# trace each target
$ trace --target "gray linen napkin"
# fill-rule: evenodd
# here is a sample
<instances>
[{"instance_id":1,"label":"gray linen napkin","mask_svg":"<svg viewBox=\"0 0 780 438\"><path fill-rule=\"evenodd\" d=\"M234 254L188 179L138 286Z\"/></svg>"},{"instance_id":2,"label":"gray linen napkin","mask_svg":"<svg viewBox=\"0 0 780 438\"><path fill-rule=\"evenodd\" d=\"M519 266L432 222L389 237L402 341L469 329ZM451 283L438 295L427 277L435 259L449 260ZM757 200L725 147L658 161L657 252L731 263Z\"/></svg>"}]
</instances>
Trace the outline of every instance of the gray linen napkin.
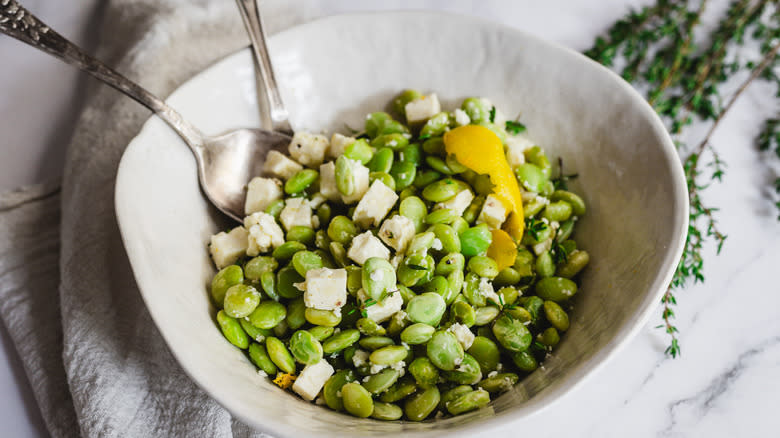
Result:
<instances>
[{"instance_id":1,"label":"gray linen napkin","mask_svg":"<svg viewBox=\"0 0 780 438\"><path fill-rule=\"evenodd\" d=\"M149 116L149 112L131 100L102 85L92 84L68 151L61 193L58 184L43 184L0 196L0 314L20 355L47 426L52 436L259 436L232 417L198 388L182 371L161 338L140 298L118 233L113 200L116 171L123 150ZM110 0L106 6L97 56L158 95L167 96L175 87L217 59L248 44L235 3L227 0ZM323 6L314 1L263 3L267 32L272 33L321 14Z\"/></svg>"}]
</instances>

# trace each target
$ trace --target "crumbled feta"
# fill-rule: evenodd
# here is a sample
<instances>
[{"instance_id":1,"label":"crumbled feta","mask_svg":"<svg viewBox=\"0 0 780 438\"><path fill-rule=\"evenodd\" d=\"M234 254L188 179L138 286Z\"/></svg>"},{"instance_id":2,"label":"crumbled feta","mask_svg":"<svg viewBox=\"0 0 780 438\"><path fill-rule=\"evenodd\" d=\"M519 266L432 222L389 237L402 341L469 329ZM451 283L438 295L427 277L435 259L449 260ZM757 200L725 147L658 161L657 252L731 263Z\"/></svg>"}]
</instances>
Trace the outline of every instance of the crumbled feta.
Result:
<instances>
[{"instance_id":1,"label":"crumbled feta","mask_svg":"<svg viewBox=\"0 0 780 438\"><path fill-rule=\"evenodd\" d=\"M305 132L296 132L288 147L290 156L297 161L305 166L315 168L323 162L326 151L329 145L328 139L321 135L317 135Z\"/></svg>"},{"instance_id":2,"label":"crumbled feta","mask_svg":"<svg viewBox=\"0 0 780 438\"><path fill-rule=\"evenodd\" d=\"M395 370L399 372L399 377L403 377L405 374L406 370L406 366L405 362L403 360L399 361L389 365L390 368ZM408 345L406 348L408 349Z\"/></svg>"},{"instance_id":3,"label":"crumbled feta","mask_svg":"<svg viewBox=\"0 0 780 438\"><path fill-rule=\"evenodd\" d=\"M366 313L366 318L371 319L376 322L380 323L385 321L401 310L403 304L403 300L399 292L396 291L391 293L382 300L371 305L365 307ZM370 298L362 288L358 290L357 295L358 299L363 303Z\"/></svg>"},{"instance_id":4,"label":"crumbled feta","mask_svg":"<svg viewBox=\"0 0 780 438\"><path fill-rule=\"evenodd\" d=\"M352 361L355 367L360 367L365 364L368 360L369 356L369 353L365 351L361 350L357 349L359 350L356 350L354 354L353 353Z\"/></svg>"},{"instance_id":5,"label":"crumbled feta","mask_svg":"<svg viewBox=\"0 0 780 438\"><path fill-rule=\"evenodd\" d=\"M262 369L258 369L256 373L262 377L268 377L268 374L264 371ZM260 342L262 342L261 340Z\"/></svg>"},{"instance_id":6,"label":"crumbled feta","mask_svg":"<svg viewBox=\"0 0 780 438\"><path fill-rule=\"evenodd\" d=\"M549 238L543 241L532 246L533 252L538 256L551 249L552 245L552 237Z\"/></svg>"},{"instance_id":7,"label":"crumbled feta","mask_svg":"<svg viewBox=\"0 0 780 438\"><path fill-rule=\"evenodd\" d=\"M245 205L245 214L249 215L256 212L264 211L266 207L274 201L282 198L283 194L281 181L272 178L254 177L248 184Z\"/></svg>"},{"instance_id":8,"label":"crumbled feta","mask_svg":"<svg viewBox=\"0 0 780 438\"><path fill-rule=\"evenodd\" d=\"M473 193L468 189L464 189L459 192L452 198L446 201L442 202L436 204L434 209L440 209L444 208L452 210L457 216L462 216L464 211L469 207L474 197Z\"/></svg>"},{"instance_id":9,"label":"crumbled feta","mask_svg":"<svg viewBox=\"0 0 780 438\"><path fill-rule=\"evenodd\" d=\"M538 198L540 198L540 200L547 199L543 197L539 197L537 193L528 191L524 189L522 191L521 189L522 195L522 200L524 204L527 203L534 201Z\"/></svg>"},{"instance_id":10,"label":"crumbled feta","mask_svg":"<svg viewBox=\"0 0 780 438\"><path fill-rule=\"evenodd\" d=\"M391 218L387 219L383 222L378 234L381 240L386 244L396 250L398 254L403 253L415 234L415 226L413 220L401 215L396 215Z\"/></svg>"},{"instance_id":11,"label":"crumbled feta","mask_svg":"<svg viewBox=\"0 0 780 438\"><path fill-rule=\"evenodd\" d=\"M383 182L377 179L373 183L358 204L353 215L353 221L360 226L364 228L368 228L372 226L378 226L399 198L395 191L386 186Z\"/></svg>"},{"instance_id":12,"label":"crumbled feta","mask_svg":"<svg viewBox=\"0 0 780 438\"><path fill-rule=\"evenodd\" d=\"M350 204L360 200L365 195L369 188L369 169L361 164L359 161L347 159L352 169L354 184L355 188L353 194L348 196L341 195L342 201L346 204Z\"/></svg>"},{"instance_id":13,"label":"crumbled feta","mask_svg":"<svg viewBox=\"0 0 780 438\"><path fill-rule=\"evenodd\" d=\"M462 126L470 124L471 121L470 118L466 112L459 108L454 110L455 121L457 125Z\"/></svg>"},{"instance_id":14,"label":"crumbled feta","mask_svg":"<svg viewBox=\"0 0 780 438\"><path fill-rule=\"evenodd\" d=\"M401 253L396 253L390 260L390 264L392 265L394 269L398 269L398 267L403 260L403 254Z\"/></svg>"},{"instance_id":15,"label":"crumbled feta","mask_svg":"<svg viewBox=\"0 0 780 438\"><path fill-rule=\"evenodd\" d=\"M369 231L367 231L353 238L350 248L347 253L348 257L357 263L362 266L369 257L379 257L389 261L390 256L390 252L382 243L382 242Z\"/></svg>"},{"instance_id":16,"label":"crumbled feta","mask_svg":"<svg viewBox=\"0 0 780 438\"><path fill-rule=\"evenodd\" d=\"M441 106L436 94L426 95L407 103L404 108L408 124L416 124L424 122L431 117L441 112Z\"/></svg>"},{"instance_id":17,"label":"crumbled feta","mask_svg":"<svg viewBox=\"0 0 780 438\"><path fill-rule=\"evenodd\" d=\"M469 328L465 325L461 323L455 323L450 326L447 330L453 333L459 342L462 346L464 350L468 350L471 346L475 338L475 336Z\"/></svg>"},{"instance_id":18,"label":"crumbled feta","mask_svg":"<svg viewBox=\"0 0 780 438\"><path fill-rule=\"evenodd\" d=\"M340 192L338 190L335 180L335 166L334 162L328 162L320 165L320 194L329 200L333 201L340 200L341 196Z\"/></svg>"},{"instance_id":19,"label":"crumbled feta","mask_svg":"<svg viewBox=\"0 0 780 438\"><path fill-rule=\"evenodd\" d=\"M498 371L494 371L496 370L489 372L487 376L489 378L493 377L498 374Z\"/></svg>"},{"instance_id":20,"label":"crumbled feta","mask_svg":"<svg viewBox=\"0 0 780 438\"><path fill-rule=\"evenodd\" d=\"M521 135L516 135L514 136L508 136L505 143L506 147L506 156L508 164L513 168L525 163L524 151L535 144L525 136Z\"/></svg>"},{"instance_id":21,"label":"crumbled feta","mask_svg":"<svg viewBox=\"0 0 780 438\"><path fill-rule=\"evenodd\" d=\"M443 249L443 245L440 239L436 238L434 238L433 242L432 240L431 248L438 251Z\"/></svg>"},{"instance_id":22,"label":"crumbled feta","mask_svg":"<svg viewBox=\"0 0 780 438\"><path fill-rule=\"evenodd\" d=\"M255 212L248 216L244 220L244 225L248 232L248 237L246 254L253 257L277 247L284 243L284 233L273 217L269 214L262 212Z\"/></svg>"},{"instance_id":23,"label":"crumbled feta","mask_svg":"<svg viewBox=\"0 0 780 438\"><path fill-rule=\"evenodd\" d=\"M303 398L309 401L313 401L328 379L334 372L333 367L325 360L321 360L313 364L307 365L300 373L292 387L293 391L300 395Z\"/></svg>"},{"instance_id":24,"label":"crumbled feta","mask_svg":"<svg viewBox=\"0 0 780 438\"><path fill-rule=\"evenodd\" d=\"M265 173L282 179L286 180L293 176L293 175L304 168L301 165L280 152L275 150L272 150L267 153L265 160L263 169Z\"/></svg>"},{"instance_id":25,"label":"crumbled feta","mask_svg":"<svg viewBox=\"0 0 780 438\"><path fill-rule=\"evenodd\" d=\"M339 309L346 303L347 297L347 273L345 269L337 269L322 268L318 269L312 269L306 272L305 292L303 296L306 307L324 310L335 310Z\"/></svg>"},{"instance_id":26,"label":"crumbled feta","mask_svg":"<svg viewBox=\"0 0 780 438\"><path fill-rule=\"evenodd\" d=\"M318 208L319 207L327 200L325 196L321 193L317 193L312 196L311 200L309 200L309 204L313 210Z\"/></svg>"},{"instance_id":27,"label":"crumbled feta","mask_svg":"<svg viewBox=\"0 0 780 438\"><path fill-rule=\"evenodd\" d=\"M492 283L490 282L488 278L482 277L478 286L478 293L486 298L486 301L490 302L491 301L498 305L500 301L498 294L494 290Z\"/></svg>"},{"instance_id":28,"label":"crumbled feta","mask_svg":"<svg viewBox=\"0 0 780 438\"><path fill-rule=\"evenodd\" d=\"M372 363L369 370L370 374L376 374L388 367L388 365L384 365L374 364Z\"/></svg>"},{"instance_id":29,"label":"crumbled feta","mask_svg":"<svg viewBox=\"0 0 780 438\"><path fill-rule=\"evenodd\" d=\"M311 219L312 215L311 205L303 198L290 198L285 201L285 206L280 215L280 221L288 232L293 226L304 226L312 228L313 226Z\"/></svg>"},{"instance_id":30,"label":"crumbled feta","mask_svg":"<svg viewBox=\"0 0 780 438\"><path fill-rule=\"evenodd\" d=\"M346 147L350 145L357 140L353 137L349 137L335 132L332 136L330 141L329 156L335 159L344 154Z\"/></svg>"},{"instance_id":31,"label":"crumbled feta","mask_svg":"<svg viewBox=\"0 0 780 438\"><path fill-rule=\"evenodd\" d=\"M490 229L499 229L501 225L507 217L507 211L502 202L498 198L491 194L487 196L476 222L477 224L486 223Z\"/></svg>"},{"instance_id":32,"label":"crumbled feta","mask_svg":"<svg viewBox=\"0 0 780 438\"><path fill-rule=\"evenodd\" d=\"M248 244L248 233L246 229L242 227L237 227L228 232L221 232L211 237L209 249L213 260L217 268L220 269L232 264L240 257L246 253Z\"/></svg>"}]
</instances>

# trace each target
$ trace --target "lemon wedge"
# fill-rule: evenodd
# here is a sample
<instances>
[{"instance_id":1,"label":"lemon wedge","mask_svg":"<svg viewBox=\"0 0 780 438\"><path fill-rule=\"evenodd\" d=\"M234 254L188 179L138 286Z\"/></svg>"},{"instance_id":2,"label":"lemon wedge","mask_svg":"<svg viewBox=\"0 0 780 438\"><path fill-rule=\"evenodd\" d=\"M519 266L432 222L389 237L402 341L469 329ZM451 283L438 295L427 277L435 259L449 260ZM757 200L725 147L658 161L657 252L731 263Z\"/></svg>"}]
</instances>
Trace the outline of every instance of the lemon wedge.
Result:
<instances>
[{"instance_id":1,"label":"lemon wedge","mask_svg":"<svg viewBox=\"0 0 780 438\"><path fill-rule=\"evenodd\" d=\"M465 125L451 130L445 133L443 138L446 152L455 156L459 163L477 173L487 175L494 186L493 193L510 213L503 227L509 235L516 240L521 240L524 226L522 196L516 177L506 159L502 142L490 129L477 125Z\"/></svg>"}]
</instances>

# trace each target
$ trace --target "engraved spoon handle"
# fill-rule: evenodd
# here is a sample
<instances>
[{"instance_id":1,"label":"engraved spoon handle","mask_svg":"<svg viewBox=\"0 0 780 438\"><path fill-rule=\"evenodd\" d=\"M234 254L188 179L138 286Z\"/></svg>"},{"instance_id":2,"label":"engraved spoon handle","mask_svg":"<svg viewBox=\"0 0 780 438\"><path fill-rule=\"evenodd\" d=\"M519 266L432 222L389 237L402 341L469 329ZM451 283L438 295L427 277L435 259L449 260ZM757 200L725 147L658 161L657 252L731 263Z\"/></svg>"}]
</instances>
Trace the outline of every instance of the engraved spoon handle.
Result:
<instances>
[{"instance_id":1,"label":"engraved spoon handle","mask_svg":"<svg viewBox=\"0 0 780 438\"><path fill-rule=\"evenodd\" d=\"M188 144L193 149L201 147L204 141L204 137L202 133L186 121L174 110L163 101L98 60L88 55L80 48L53 30L14 0L0 0L0 32L10 36L41 50L65 62L74 66L116 89L150 109L174 129Z\"/></svg>"},{"instance_id":2,"label":"engraved spoon handle","mask_svg":"<svg viewBox=\"0 0 780 438\"><path fill-rule=\"evenodd\" d=\"M263 88L264 92L257 95L264 94L270 119L272 130L292 136L293 132L288 119L289 115L283 104L273 70L260 17L258 4L257 0L236 0L243 20L251 41L257 71L260 76L259 86Z\"/></svg>"}]
</instances>

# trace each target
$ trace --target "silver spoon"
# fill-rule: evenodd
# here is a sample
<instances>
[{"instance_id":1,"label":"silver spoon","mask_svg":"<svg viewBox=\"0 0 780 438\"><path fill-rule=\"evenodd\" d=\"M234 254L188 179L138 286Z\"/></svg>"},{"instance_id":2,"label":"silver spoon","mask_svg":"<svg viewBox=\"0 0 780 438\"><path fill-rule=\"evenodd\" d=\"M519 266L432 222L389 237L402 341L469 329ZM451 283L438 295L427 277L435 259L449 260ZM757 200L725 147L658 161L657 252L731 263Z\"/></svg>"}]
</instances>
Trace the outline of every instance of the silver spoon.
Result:
<instances>
[{"instance_id":1,"label":"silver spoon","mask_svg":"<svg viewBox=\"0 0 780 438\"><path fill-rule=\"evenodd\" d=\"M0 32L22 41L86 72L137 101L151 110L171 127L187 144L195 156L197 162L200 185L207 198L220 210L240 223L243 219L246 185L250 178L259 174L267 151L274 149L280 150L290 142L292 134L271 67L257 10L253 15L256 19L252 38L262 78L273 127L280 132L257 129L238 129L219 136L206 136L162 100L86 53L81 49L54 31L14 0L0 0Z\"/></svg>"}]
</instances>

